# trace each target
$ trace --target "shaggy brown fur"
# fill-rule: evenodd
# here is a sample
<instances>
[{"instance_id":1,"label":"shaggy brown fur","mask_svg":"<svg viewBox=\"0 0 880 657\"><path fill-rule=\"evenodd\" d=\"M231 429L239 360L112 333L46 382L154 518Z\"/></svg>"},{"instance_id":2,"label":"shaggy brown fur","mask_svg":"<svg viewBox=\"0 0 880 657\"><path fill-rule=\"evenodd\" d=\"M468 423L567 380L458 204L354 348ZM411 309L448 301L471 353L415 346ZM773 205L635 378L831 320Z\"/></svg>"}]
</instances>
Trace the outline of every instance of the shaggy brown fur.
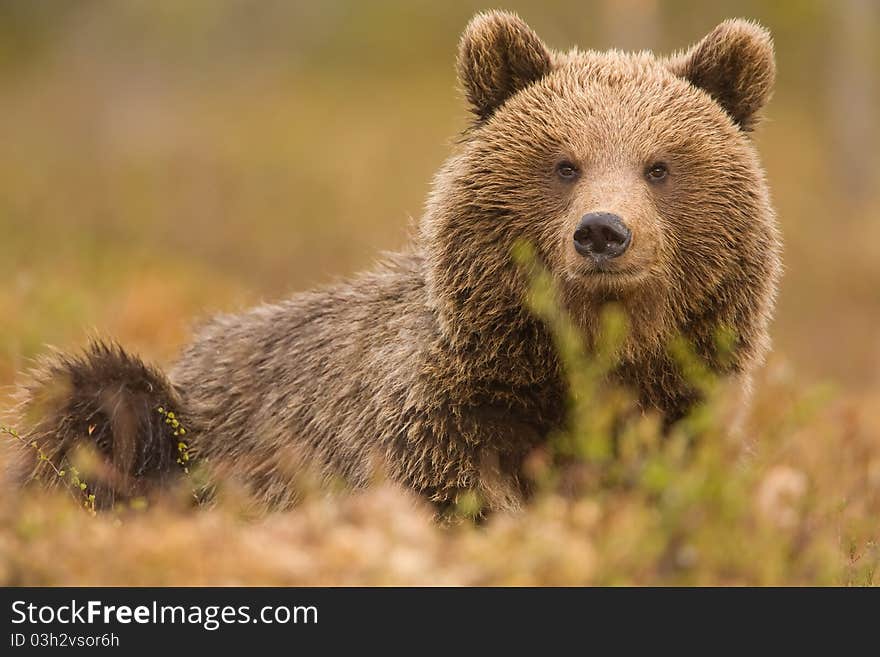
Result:
<instances>
[{"instance_id":1,"label":"shaggy brown fur","mask_svg":"<svg viewBox=\"0 0 880 657\"><path fill-rule=\"evenodd\" d=\"M387 475L441 505L455 502L463 491L476 490L491 508L514 508L521 498L520 466L526 454L563 421L566 390L557 356L544 326L524 306L525 279L510 258L516 241L530 241L559 284L567 309L589 339L602 304L614 299L628 312L632 331L615 376L673 422L695 399L667 355L667 340L682 333L715 369L747 383L768 347L767 329L780 267L780 243L762 169L749 134L770 94L774 76L773 47L765 29L740 20L725 21L689 51L667 59L644 53L578 51L553 52L516 16L494 11L476 16L463 34L458 61L459 78L476 120L438 175L412 248L353 280L238 315L219 316L197 335L167 379L117 349L96 345L80 359L50 359L25 391L25 408L41 407L42 417L27 436L58 456L79 440L92 441L119 472L119 485L107 485L111 495L128 496L175 472L173 438L153 414L156 406L169 403L189 426L193 454L204 462L232 464L259 498L279 507L296 501L295 472L284 466L287 451L325 480L340 478L352 486L367 485L378 462ZM571 237L582 215L599 211L619 214L633 233L631 247L604 268L575 251ZM720 327L733 327L738 338L732 358L722 364L715 352L715 338ZM558 176L561 161L572 176Z\"/></svg>"}]
</instances>

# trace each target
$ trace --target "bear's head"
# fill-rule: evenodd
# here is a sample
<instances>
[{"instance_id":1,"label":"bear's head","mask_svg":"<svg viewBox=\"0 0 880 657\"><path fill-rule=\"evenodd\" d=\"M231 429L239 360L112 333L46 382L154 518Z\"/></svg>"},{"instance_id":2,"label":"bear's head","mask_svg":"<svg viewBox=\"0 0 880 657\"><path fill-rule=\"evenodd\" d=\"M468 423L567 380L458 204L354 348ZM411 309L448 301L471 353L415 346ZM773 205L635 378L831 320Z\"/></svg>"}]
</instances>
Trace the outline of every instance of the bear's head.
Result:
<instances>
[{"instance_id":1,"label":"bear's head","mask_svg":"<svg viewBox=\"0 0 880 657\"><path fill-rule=\"evenodd\" d=\"M690 49L668 58L642 52L553 51L516 15L494 11L474 17L461 39L457 71L474 119L458 147L437 176L421 229L428 284L447 340L475 345L490 336L511 335L522 316L525 279L511 255L516 243L529 242L556 282L569 313L586 332L593 330L602 305L612 300L624 308L631 321L630 355L663 348L670 337L680 333L700 343L720 328L730 328L739 338L740 363L760 357L767 347L766 328L778 278L780 242L765 179L750 133L772 91L775 69L771 37L762 27L742 20L725 21Z\"/></svg>"}]
</instances>

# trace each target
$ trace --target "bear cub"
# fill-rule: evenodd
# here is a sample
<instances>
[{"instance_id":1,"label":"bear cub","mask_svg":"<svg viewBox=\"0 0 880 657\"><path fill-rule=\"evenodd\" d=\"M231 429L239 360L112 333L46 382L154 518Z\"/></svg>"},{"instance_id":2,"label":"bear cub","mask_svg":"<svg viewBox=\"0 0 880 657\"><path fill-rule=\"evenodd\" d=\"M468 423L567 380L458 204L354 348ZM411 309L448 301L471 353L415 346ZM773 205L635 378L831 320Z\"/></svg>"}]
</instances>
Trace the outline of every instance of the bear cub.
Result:
<instances>
[{"instance_id":1,"label":"bear cub","mask_svg":"<svg viewBox=\"0 0 880 657\"><path fill-rule=\"evenodd\" d=\"M476 493L489 509L516 509L527 490L521 470L526 455L564 423L568 391L552 336L526 303L529 281L511 257L514 246L527 241L552 277L564 308L589 345L603 307L612 300L627 316L630 329L612 377L636 392L642 408L656 410L673 423L697 400L668 353L669 340L682 335L710 368L745 389L768 348L768 330L780 268L780 240L765 178L751 135L774 84L774 55L770 34L753 22L725 21L692 47L673 56L551 49L514 14L493 11L473 17L461 39L456 68L473 120L437 176L411 247L353 279L234 315L220 315L203 327L167 375L111 343L94 343L82 355L46 357L20 388L23 436L57 464L86 441L104 461L94 483L98 507L157 490L181 476L180 457L233 470L268 507L285 508L296 502L303 470L325 483L341 480L353 488L369 484L378 466L387 476L442 507L455 504L464 493ZM22 450L15 477L61 484L29 450ZM722 359L715 351L720 330L733 331L732 352Z\"/></svg>"}]
</instances>

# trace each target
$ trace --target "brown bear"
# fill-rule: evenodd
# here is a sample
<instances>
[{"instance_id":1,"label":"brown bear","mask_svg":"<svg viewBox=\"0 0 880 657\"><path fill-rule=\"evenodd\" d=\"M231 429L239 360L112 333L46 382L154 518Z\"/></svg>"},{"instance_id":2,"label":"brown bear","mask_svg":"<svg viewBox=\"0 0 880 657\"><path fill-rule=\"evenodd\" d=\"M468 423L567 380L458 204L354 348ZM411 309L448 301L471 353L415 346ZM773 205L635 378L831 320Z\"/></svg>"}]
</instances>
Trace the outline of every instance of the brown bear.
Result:
<instances>
[{"instance_id":1,"label":"brown bear","mask_svg":"<svg viewBox=\"0 0 880 657\"><path fill-rule=\"evenodd\" d=\"M780 267L780 240L764 174L750 134L772 90L775 70L772 42L764 28L742 20L725 21L689 50L667 58L644 52L553 51L516 15L492 11L475 16L461 38L457 69L474 120L437 176L412 247L351 280L211 321L199 333L167 376L113 345L95 344L78 357L58 355L45 359L22 389L22 418L34 418L24 437L57 463L83 440L95 446L106 462L95 487L98 506L147 492L180 474L179 460L227 465L242 475L254 495L276 508L294 503L298 489L288 455L324 481L342 480L354 488L368 484L376 469L441 506L455 503L464 492L476 492L490 509L517 507L523 494L521 467L525 456L564 423L568 390L548 328L525 304L528 281L510 255L516 243L529 242L556 282L565 308L589 342L602 306L611 299L628 313L631 330L613 377L636 391L643 407L658 410L671 422L685 414L696 398L668 354L668 339L682 334L714 370L746 386L768 348L768 328ZM59 480L28 454L21 467L23 478ZM715 336L726 326L737 336L729 358L716 355Z\"/></svg>"}]
</instances>

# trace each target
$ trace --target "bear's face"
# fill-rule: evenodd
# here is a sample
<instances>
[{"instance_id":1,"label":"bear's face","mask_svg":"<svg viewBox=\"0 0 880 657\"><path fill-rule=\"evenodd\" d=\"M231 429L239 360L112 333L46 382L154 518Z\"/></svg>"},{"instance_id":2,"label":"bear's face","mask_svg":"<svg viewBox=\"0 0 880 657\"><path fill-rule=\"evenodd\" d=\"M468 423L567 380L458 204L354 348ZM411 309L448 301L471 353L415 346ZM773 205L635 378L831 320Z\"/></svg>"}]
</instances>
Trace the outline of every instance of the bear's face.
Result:
<instances>
[{"instance_id":1,"label":"bear's face","mask_svg":"<svg viewBox=\"0 0 880 657\"><path fill-rule=\"evenodd\" d=\"M460 149L440 174L429 208L426 235L439 252L427 254L435 261L435 284L451 286L461 305L486 313L494 297L521 286L509 265L509 252L519 240L531 243L558 283L570 312L588 328L600 304L614 299L629 311L637 341L658 343L728 292L726 286L756 286L754 296L764 298L777 275L779 242L765 182L749 133L771 90L774 75L772 47L766 33L752 24L736 21L724 23L688 52L665 60L646 53L550 52L521 20L508 14L492 13L476 17L463 37L459 61L460 79L477 120ZM730 307L722 320L739 327L743 309Z\"/></svg>"}]
</instances>

